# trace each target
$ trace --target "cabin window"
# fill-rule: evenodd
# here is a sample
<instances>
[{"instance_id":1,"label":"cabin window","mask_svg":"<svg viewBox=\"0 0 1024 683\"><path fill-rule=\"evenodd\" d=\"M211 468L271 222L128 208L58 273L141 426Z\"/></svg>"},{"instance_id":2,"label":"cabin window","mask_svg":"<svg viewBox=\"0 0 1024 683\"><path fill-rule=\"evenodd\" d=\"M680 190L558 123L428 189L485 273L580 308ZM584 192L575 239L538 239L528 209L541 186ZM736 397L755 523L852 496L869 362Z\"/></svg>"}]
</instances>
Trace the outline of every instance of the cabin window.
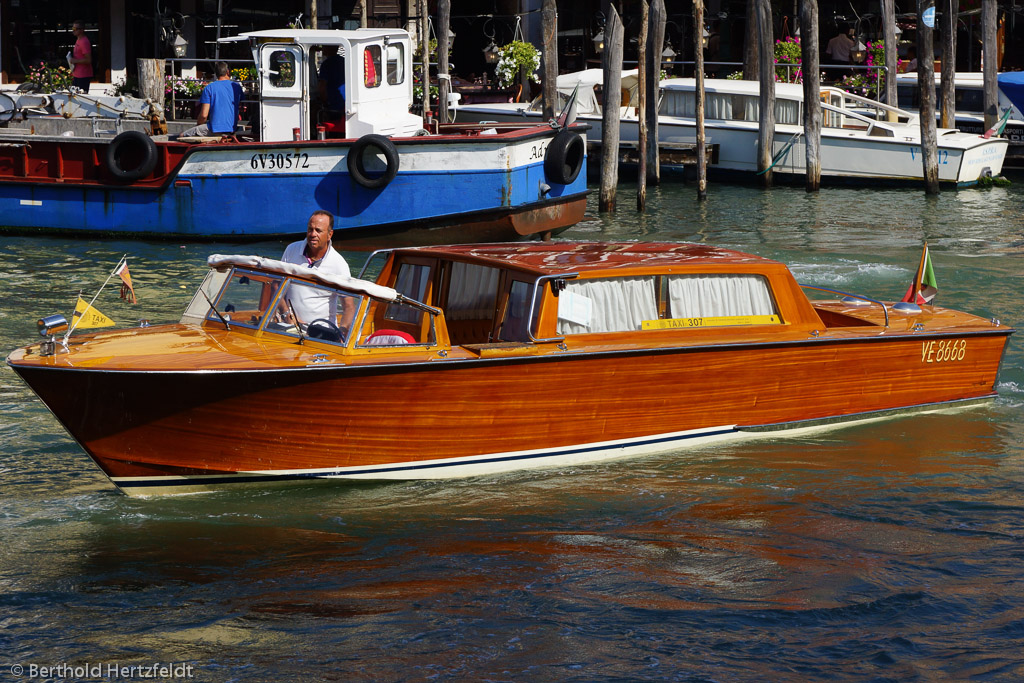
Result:
<instances>
[{"instance_id":1,"label":"cabin window","mask_svg":"<svg viewBox=\"0 0 1024 683\"><path fill-rule=\"evenodd\" d=\"M271 304L282 280L277 277L236 269L216 304L216 309L232 325L253 328L258 328L262 322L267 309ZM216 312L208 306L207 320L221 321Z\"/></svg>"},{"instance_id":2,"label":"cabin window","mask_svg":"<svg viewBox=\"0 0 1024 683\"><path fill-rule=\"evenodd\" d=\"M361 301L360 296L318 285L291 280L280 298L266 329L272 331L296 337L303 336L333 343L345 344L354 318Z\"/></svg>"},{"instance_id":3,"label":"cabin window","mask_svg":"<svg viewBox=\"0 0 1024 683\"><path fill-rule=\"evenodd\" d=\"M292 52L284 50L277 50L272 53L270 57L270 64L269 79L270 85L276 88L290 88L294 86L296 81L296 67L295 56Z\"/></svg>"},{"instance_id":4,"label":"cabin window","mask_svg":"<svg viewBox=\"0 0 1024 683\"><path fill-rule=\"evenodd\" d=\"M380 45L370 45L364 48L364 85L369 88L378 87L381 82L380 78L381 70L382 53Z\"/></svg>"},{"instance_id":5,"label":"cabin window","mask_svg":"<svg viewBox=\"0 0 1024 683\"><path fill-rule=\"evenodd\" d=\"M534 284L521 281L513 281L509 291L509 295L498 337L502 341L515 341L526 342L530 341L530 333L536 331L536 317L539 311L540 299L543 293L543 288L538 287L533 313L533 321L530 320L530 295L534 290Z\"/></svg>"},{"instance_id":6,"label":"cabin window","mask_svg":"<svg viewBox=\"0 0 1024 683\"><path fill-rule=\"evenodd\" d=\"M641 330L643 321L658 318L654 276L647 277L574 280L567 281L566 287L558 296L558 335Z\"/></svg>"},{"instance_id":7,"label":"cabin window","mask_svg":"<svg viewBox=\"0 0 1024 683\"><path fill-rule=\"evenodd\" d=\"M452 265L445 316L450 320L493 319L499 276L498 268L456 262Z\"/></svg>"},{"instance_id":8,"label":"cabin window","mask_svg":"<svg viewBox=\"0 0 1024 683\"><path fill-rule=\"evenodd\" d=\"M722 318L744 316L776 316L777 312L766 280L762 275L714 275L668 276L668 292L669 298L667 315L671 318Z\"/></svg>"},{"instance_id":9,"label":"cabin window","mask_svg":"<svg viewBox=\"0 0 1024 683\"><path fill-rule=\"evenodd\" d=\"M390 43L386 49L387 75L387 81L389 85L397 85L402 84L405 80L405 55L404 57L405 47L403 43Z\"/></svg>"},{"instance_id":10,"label":"cabin window","mask_svg":"<svg viewBox=\"0 0 1024 683\"><path fill-rule=\"evenodd\" d=\"M403 263L400 267L394 289L406 297L424 303L430 278L430 268L426 265ZM393 303L386 308L384 319L414 324L418 324L422 320L423 311L403 304Z\"/></svg>"},{"instance_id":11,"label":"cabin window","mask_svg":"<svg viewBox=\"0 0 1024 683\"><path fill-rule=\"evenodd\" d=\"M372 327L363 325L363 330L373 330L357 343L358 347L390 347L414 345L436 345L435 316L407 304L372 301L366 318L373 321ZM383 306L385 314L381 317L380 310ZM423 316L427 316L426 325L422 320Z\"/></svg>"}]
</instances>

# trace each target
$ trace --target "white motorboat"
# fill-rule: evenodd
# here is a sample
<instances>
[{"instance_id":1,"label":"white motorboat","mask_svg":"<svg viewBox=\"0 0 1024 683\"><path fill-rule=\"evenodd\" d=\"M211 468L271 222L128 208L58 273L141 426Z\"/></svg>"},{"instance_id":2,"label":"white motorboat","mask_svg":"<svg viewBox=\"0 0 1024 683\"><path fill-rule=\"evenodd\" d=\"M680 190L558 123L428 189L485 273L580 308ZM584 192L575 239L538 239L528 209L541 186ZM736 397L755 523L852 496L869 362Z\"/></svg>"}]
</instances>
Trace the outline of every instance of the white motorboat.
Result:
<instances>
[{"instance_id":1,"label":"white motorboat","mask_svg":"<svg viewBox=\"0 0 1024 683\"><path fill-rule=\"evenodd\" d=\"M981 134L985 133L984 116L984 92L983 74L979 72L957 72L954 77L955 103L955 126L963 132ZM1024 103L1016 105L1012 97L1013 91L1009 83L1020 79L1020 73L999 74L998 108L1000 116L1010 109L1010 116L1001 135L1009 141L1004 168L1024 168ZM896 76L898 104L901 108L911 111L918 111L920 99L917 73L905 73ZM939 90L941 83L941 73L935 73L936 93L936 110L939 108Z\"/></svg>"},{"instance_id":2,"label":"white motorboat","mask_svg":"<svg viewBox=\"0 0 1024 683\"><path fill-rule=\"evenodd\" d=\"M557 96L556 111L562 111L575 90L576 94L576 113L578 122L588 124L587 140L591 147L601 145L603 126L603 69L588 69L578 72L563 74L557 77ZM532 120L541 121L543 105L540 97L529 103L479 103L458 105L453 108L456 122L522 122ZM620 120L619 145L627 149L635 149L639 138L637 113L638 101L638 71L634 69L621 72L621 91L618 96ZM659 144L663 166L681 165L685 152L693 148L696 141L694 127L681 127L661 118L659 125Z\"/></svg>"},{"instance_id":3,"label":"white motorboat","mask_svg":"<svg viewBox=\"0 0 1024 683\"><path fill-rule=\"evenodd\" d=\"M902 181L923 179L919 115L830 87L822 87L821 173L823 178L870 181ZM713 136L718 147L717 160L710 168L756 173L759 121L759 84L755 81L707 79L705 83L705 125L709 136ZM976 184L981 178L1000 175L1007 150L1007 140L940 128L937 132L939 181L964 186ZM803 116L803 88L801 84L776 83L776 124L773 148L773 173L804 175L805 155ZM695 79L669 79L661 82L661 105L659 111L659 131L695 126Z\"/></svg>"},{"instance_id":4,"label":"white motorboat","mask_svg":"<svg viewBox=\"0 0 1024 683\"><path fill-rule=\"evenodd\" d=\"M922 180L923 175L918 114L890 106L834 88L821 88L823 113L821 149L822 178L869 182ZM759 119L759 84L755 81L705 79L705 125L707 142L714 143L715 152L708 169L729 172L756 172ZM991 138L952 129L938 129L938 158L940 182L966 186L977 183L980 178L1000 175L1007 150L1007 139ZM773 147L774 173L801 175L805 174L805 149L803 141L803 92L801 84L776 83L776 127ZM660 82L659 105L659 147L692 146L695 140L695 79L668 79ZM594 69L558 76L558 110L577 87L577 121L589 123L588 142L599 144L602 136L602 70ZM456 108L456 121L520 122L542 116L540 100L529 103L495 103L463 105ZM623 71L620 99L620 142L625 145L636 145L638 134L636 111L637 71Z\"/></svg>"}]
</instances>

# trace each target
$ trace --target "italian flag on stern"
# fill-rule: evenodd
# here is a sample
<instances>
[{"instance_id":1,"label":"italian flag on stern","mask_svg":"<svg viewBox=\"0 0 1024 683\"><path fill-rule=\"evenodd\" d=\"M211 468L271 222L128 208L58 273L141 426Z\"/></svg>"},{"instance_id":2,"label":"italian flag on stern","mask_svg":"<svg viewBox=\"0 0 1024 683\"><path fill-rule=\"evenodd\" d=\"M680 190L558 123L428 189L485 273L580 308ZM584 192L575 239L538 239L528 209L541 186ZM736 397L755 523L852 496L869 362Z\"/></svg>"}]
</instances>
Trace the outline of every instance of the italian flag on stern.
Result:
<instances>
[{"instance_id":1,"label":"italian flag on stern","mask_svg":"<svg viewBox=\"0 0 1024 683\"><path fill-rule=\"evenodd\" d=\"M919 304L931 304L937 293L937 282L934 273L927 244L925 242L920 263L913 282L901 301Z\"/></svg>"}]
</instances>

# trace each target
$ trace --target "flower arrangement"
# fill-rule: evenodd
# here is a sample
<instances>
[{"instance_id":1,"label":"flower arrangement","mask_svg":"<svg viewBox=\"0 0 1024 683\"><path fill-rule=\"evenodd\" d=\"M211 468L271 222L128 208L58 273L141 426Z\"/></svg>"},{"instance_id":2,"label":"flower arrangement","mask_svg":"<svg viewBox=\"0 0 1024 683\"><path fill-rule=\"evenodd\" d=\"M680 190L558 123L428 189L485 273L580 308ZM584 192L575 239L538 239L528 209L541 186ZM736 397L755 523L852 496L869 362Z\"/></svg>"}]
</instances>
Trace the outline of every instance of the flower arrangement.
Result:
<instances>
[{"instance_id":1,"label":"flower arrangement","mask_svg":"<svg viewBox=\"0 0 1024 683\"><path fill-rule=\"evenodd\" d=\"M874 98L885 87L884 72L880 70L869 70L861 71L840 80L837 86L851 93L870 98ZM867 49L866 66L884 65L885 59L884 41L880 40L873 43L867 42Z\"/></svg>"},{"instance_id":2,"label":"flower arrangement","mask_svg":"<svg viewBox=\"0 0 1024 683\"><path fill-rule=\"evenodd\" d=\"M802 72L801 68L802 60L800 38L788 37L783 40L777 40L774 48L775 78L776 82L787 82L798 83L802 82Z\"/></svg>"},{"instance_id":3,"label":"flower arrangement","mask_svg":"<svg viewBox=\"0 0 1024 683\"><path fill-rule=\"evenodd\" d=\"M541 56L539 50L529 43L517 40L511 42L498 48L499 59L495 69L495 76L499 87L506 88L514 84L519 76L520 70L525 69L531 81L538 84L540 80L536 72L540 66Z\"/></svg>"},{"instance_id":4,"label":"flower arrangement","mask_svg":"<svg viewBox=\"0 0 1024 683\"><path fill-rule=\"evenodd\" d=\"M37 66L29 67L27 75L26 82L33 84L37 92L46 93L68 90L72 87L72 70L67 66L59 65L55 66L41 61Z\"/></svg>"}]
</instances>

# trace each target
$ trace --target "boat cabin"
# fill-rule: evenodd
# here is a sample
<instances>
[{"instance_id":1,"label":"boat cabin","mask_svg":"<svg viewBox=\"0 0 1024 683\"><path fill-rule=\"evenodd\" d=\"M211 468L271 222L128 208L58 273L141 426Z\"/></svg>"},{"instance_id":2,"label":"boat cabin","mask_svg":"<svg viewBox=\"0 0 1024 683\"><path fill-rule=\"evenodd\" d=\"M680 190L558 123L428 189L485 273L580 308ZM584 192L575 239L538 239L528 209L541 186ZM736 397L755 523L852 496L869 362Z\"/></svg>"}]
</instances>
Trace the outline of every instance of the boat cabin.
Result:
<instances>
[{"instance_id":1,"label":"boat cabin","mask_svg":"<svg viewBox=\"0 0 1024 683\"><path fill-rule=\"evenodd\" d=\"M917 115L837 88L821 87L822 129L837 129L863 132L869 136L898 137L903 127L919 124ZM705 119L710 121L759 123L759 83L751 81L711 79L705 81ZM669 79L662 82L662 97L658 115L665 116L691 118L696 116L695 79ZM800 84L776 83L775 88L775 120L777 125L803 126L803 90Z\"/></svg>"},{"instance_id":2,"label":"boat cabin","mask_svg":"<svg viewBox=\"0 0 1024 683\"><path fill-rule=\"evenodd\" d=\"M412 136L423 126L420 117L409 113L413 95L412 48L409 32L399 29L321 30L302 29L277 29L248 32L221 42L248 40L258 72L260 108L260 141L293 141L298 130L299 140L315 137L318 125L324 126L327 134L333 137L356 138L372 133L388 136ZM345 101L343 118L326 119L323 111L313 111L317 78L317 51L322 47L326 57L337 53L344 61Z\"/></svg>"},{"instance_id":3,"label":"boat cabin","mask_svg":"<svg viewBox=\"0 0 1024 683\"><path fill-rule=\"evenodd\" d=\"M356 356L372 351L439 352L470 357L600 345L659 346L673 339L700 343L730 338L770 340L792 335L803 339L831 328L886 327L890 321L884 305L874 309L868 299L812 303L783 263L704 245L611 243L476 245L414 248L374 253L387 256L376 282L353 278L334 278L306 268L251 256L210 256L212 269L180 322L237 329L297 342L320 344L337 354ZM372 255L363 271L377 262Z\"/></svg>"}]
</instances>

